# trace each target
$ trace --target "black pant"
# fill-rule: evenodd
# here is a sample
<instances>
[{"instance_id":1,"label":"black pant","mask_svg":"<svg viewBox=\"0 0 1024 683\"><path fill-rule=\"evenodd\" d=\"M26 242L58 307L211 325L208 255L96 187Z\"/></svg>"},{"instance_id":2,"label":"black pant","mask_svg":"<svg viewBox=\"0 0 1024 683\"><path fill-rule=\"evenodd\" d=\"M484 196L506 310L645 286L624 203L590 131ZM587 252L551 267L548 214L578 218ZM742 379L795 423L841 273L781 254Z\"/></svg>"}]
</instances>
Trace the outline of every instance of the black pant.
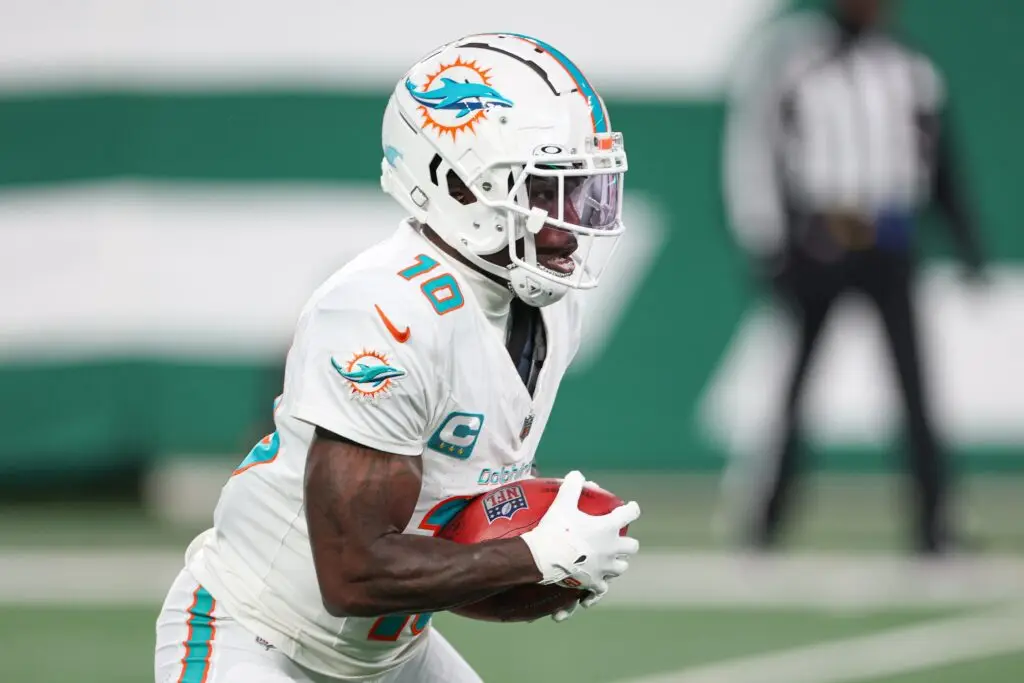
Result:
<instances>
[{"instance_id":1,"label":"black pant","mask_svg":"<svg viewBox=\"0 0 1024 683\"><path fill-rule=\"evenodd\" d=\"M809 365L831 306L841 295L850 291L860 291L875 306L883 323L892 360L897 371L908 424L909 450L909 468L915 482L913 504L917 549L926 552L940 550L947 539L945 509L948 481L947 465L930 422L929 408L920 365L916 311L911 294L912 260L905 254L872 250L849 253L836 262L822 263L800 254L790 257L775 283L777 291L791 307L798 321L799 347L782 409L784 423L781 441L773 449L768 494L763 500L754 534L757 545L769 546L775 543L800 469L798 408Z\"/></svg>"}]
</instances>

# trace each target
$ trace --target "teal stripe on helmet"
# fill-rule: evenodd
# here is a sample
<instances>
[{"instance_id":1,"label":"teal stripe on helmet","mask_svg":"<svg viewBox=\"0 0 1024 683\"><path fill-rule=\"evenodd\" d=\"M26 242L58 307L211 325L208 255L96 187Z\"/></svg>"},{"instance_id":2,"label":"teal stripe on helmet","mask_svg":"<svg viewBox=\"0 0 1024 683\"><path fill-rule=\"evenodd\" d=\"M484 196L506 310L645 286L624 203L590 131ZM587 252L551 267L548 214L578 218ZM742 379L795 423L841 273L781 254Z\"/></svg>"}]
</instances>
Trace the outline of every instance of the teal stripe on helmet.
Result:
<instances>
[{"instance_id":1,"label":"teal stripe on helmet","mask_svg":"<svg viewBox=\"0 0 1024 683\"><path fill-rule=\"evenodd\" d=\"M608 133L608 124L602 104L596 92L582 73L570 59L554 47L538 39L522 34L510 33L510 35L532 42L547 52L566 69L579 86L580 93L586 98L590 107L595 133Z\"/></svg>"}]
</instances>

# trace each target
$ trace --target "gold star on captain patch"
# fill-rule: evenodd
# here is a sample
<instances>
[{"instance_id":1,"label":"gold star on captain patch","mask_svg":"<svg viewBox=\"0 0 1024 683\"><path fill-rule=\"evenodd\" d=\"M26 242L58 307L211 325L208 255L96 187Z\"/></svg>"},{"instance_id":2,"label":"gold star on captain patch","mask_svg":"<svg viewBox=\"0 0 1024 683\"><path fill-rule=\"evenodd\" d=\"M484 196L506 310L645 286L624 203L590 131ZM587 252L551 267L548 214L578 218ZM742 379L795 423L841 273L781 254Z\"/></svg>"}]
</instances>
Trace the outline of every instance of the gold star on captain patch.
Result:
<instances>
[{"instance_id":1,"label":"gold star on captain patch","mask_svg":"<svg viewBox=\"0 0 1024 683\"><path fill-rule=\"evenodd\" d=\"M463 448L459 448L458 450L458 454L461 455L465 454L464 453L464 449Z\"/></svg>"}]
</instances>

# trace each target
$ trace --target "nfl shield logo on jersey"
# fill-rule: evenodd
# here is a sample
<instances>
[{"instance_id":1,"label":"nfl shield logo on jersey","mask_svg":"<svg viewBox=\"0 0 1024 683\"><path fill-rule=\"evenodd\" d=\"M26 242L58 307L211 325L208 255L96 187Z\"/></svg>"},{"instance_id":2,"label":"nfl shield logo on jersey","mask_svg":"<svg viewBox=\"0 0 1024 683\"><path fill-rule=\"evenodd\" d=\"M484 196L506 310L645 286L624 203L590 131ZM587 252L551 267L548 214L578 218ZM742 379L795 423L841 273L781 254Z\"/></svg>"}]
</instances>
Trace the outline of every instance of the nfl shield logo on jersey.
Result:
<instances>
[{"instance_id":1,"label":"nfl shield logo on jersey","mask_svg":"<svg viewBox=\"0 0 1024 683\"><path fill-rule=\"evenodd\" d=\"M535 414L531 411L524 420L522 428L519 437L520 441L525 440L529 435L531 431L533 423L535 419Z\"/></svg>"},{"instance_id":2,"label":"nfl shield logo on jersey","mask_svg":"<svg viewBox=\"0 0 1024 683\"><path fill-rule=\"evenodd\" d=\"M510 485L495 490L486 496L483 501L484 507L489 523L493 523L500 518L511 519L517 511L528 508L526 497L521 487L517 485Z\"/></svg>"}]
</instances>

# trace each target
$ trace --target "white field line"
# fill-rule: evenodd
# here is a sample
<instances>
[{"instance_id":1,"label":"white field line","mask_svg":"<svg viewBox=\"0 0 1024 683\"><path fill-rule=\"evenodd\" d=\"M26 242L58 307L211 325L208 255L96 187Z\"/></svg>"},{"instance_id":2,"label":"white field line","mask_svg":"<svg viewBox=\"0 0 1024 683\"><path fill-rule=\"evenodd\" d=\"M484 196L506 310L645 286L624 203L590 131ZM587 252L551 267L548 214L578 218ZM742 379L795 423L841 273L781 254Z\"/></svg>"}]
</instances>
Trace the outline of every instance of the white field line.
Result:
<instances>
[{"instance_id":1,"label":"white field line","mask_svg":"<svg viewBox=\"0 0 1024 683\"><path fill-rule=\"evenodd\" d=\"M899 629L741 658L646 677L630 679L627 683L850 683L921 670L1024 650L1024 606L987 614L949 619Z\"/></svg>"}]
</instances>

